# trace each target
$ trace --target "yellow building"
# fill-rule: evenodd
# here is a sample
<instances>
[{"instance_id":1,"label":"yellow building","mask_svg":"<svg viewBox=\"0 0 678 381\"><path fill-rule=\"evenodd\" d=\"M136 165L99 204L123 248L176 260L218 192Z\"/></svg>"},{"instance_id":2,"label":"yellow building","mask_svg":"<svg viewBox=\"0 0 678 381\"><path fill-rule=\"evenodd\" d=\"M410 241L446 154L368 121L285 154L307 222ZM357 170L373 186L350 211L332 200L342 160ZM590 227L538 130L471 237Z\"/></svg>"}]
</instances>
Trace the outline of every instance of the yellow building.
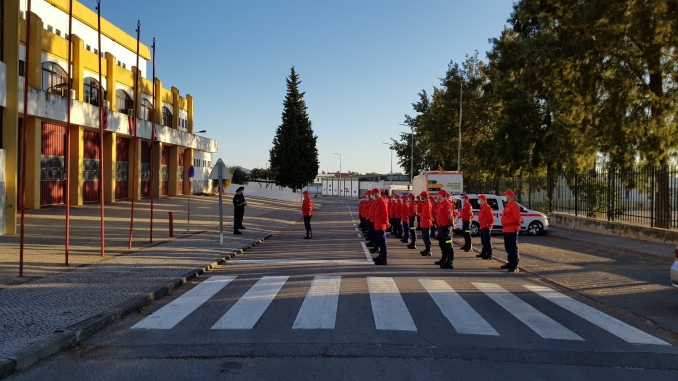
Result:
<instances>
[{"instance_id":1,"label":"yellow building","mask_svg":"<svg viewBox=\"0 0 678 381\"><path fill-rule=\"evenodd\" d=\"M102 18L102 52L97 49L97 14L74 0L71 69L72 92L67 95L68 43L68 0L33 0L32 12L28 14L24 11L25 1L7 0L1 2L2 21L0 77L0 103L2 113L0 129L0 195L4 191L5 197L0 196L0 235L4 218L4 232L11 235L17 232L19 188L18 168L21 154L21 133L25 79L28 75L28 101L26 160L26 209L37 209L44 205L64 204L67 186L70 193L70 205L99 201L99 188L102 178L104 202L135 198L150 197L151 163L153 161L154 197L183 195L189 192L188 169L197 156L203 164L211 162L211 154L217 151L217 142L194 134L194 101L190 95L182 96L178 88L166 89L160 79L147 80L146 62L151 59L149 46L140 44L140 70L136 68L136 39ZM108 125L103 134L103 164L99 160L99 57L102 70L103 106L109 110ZM71 97L71 129L67 130L67 99ZM153 111L155 119L156 141L151 143ZM67 159L71 174L67 180ZM30 36L30 45L26 46L26 36ZM134 79L139 72L137 87ZM133 182L135 172L139 181Z\"/></svg>"}]
</instances>

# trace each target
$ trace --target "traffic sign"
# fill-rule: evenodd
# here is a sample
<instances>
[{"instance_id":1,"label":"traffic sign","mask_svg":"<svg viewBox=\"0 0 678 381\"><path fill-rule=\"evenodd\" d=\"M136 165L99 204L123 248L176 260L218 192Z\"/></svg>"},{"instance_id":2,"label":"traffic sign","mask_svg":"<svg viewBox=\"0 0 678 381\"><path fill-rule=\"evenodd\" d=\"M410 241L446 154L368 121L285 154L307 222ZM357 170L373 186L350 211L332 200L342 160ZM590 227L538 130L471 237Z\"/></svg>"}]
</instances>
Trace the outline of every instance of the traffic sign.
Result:
<instances>
[{"instance_id":1,"label":"traffic sign","mask_svg":"<svg viewBox=\"0 0 678 381\"><path fill-rule=\"evenodd\" d=\"M210 171L209 179L216 180L222 179L223 180L232 179L232 176L222 159L218 159L218 160L211 172Z\"/></svg>"},{"instance_id":2,"label":"traffic sign","mask_svg":"<svg viewBox=\"0 0 678 381\"><path fill-rule=\"evenodd\" d=\"M194 180L195 174L194 166L192 164L189 169L189 181L193 182L192 181Z\"/></svg>"}]
</instances>

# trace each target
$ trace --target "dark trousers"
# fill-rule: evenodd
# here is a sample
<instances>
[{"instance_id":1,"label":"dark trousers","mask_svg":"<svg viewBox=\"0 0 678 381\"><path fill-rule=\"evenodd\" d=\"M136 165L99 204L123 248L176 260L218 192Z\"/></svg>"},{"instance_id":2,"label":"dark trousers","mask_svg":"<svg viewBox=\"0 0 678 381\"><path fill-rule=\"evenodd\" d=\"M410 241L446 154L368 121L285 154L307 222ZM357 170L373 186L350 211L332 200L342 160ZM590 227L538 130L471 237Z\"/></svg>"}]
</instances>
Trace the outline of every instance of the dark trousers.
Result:
<instances>
[{"instance_id":1,"label":"dark trousers","mask_svg":"<svg viewBox=\"0 0 678 381\"><path fill-rule=\"evenodd\" d=\"M430 232L430 228L422 228L422 238L424 242L426 250L429 250L429 252L431 247Z\"/></svg>"},{"instance_id":2,"label":"dark trousers","mask_svg":"<svg viewBox=\"0 0 678 381\"><path fill-rule=\"evenodd\" d=\"M411 244L415 246L417 239L416 229L418 225L416 224L415 223L417 217L412 216L410 217L409 218L409 225L410 237L408 237L412 240Z\"/></svg>"},{"instance_id":3,"label":"dark trousers","mask_svg":"<svg viewBox=\"0 0 678 381\"><path fill-rule=\"evenodd\" d=\"M465 242L464 247L470 248L472 244L471 239L471 232L470 227L471 221L463 221L463 234L464 240Z\"/></svg>"},{"instance_id":4,"label":"dark trousers","mask_svg":"<svg viewBox=\"0 0 678 381\"><path fill-rule=\"evenodd\" d=\"M393 224L396 234L397 235L402 235L402 227L401 223L400 218L394 218L394 226Z\"/></svg>"},{"instance_id":5,"label":"dark trousers","mask_svg":"<svg viewBox=\"0 0 678 381\"><path fill-rule=\"evenodd\" d=\"M311 218L313 216L304 216L304 225L307 232L307 236L311 231L311 222L310 224Z\"/></svg>"},{"instance_id":6,"label":"dark trousers","mask_svg":"<svg viewBox=\"0 0 678 381\"><path fill-rule=\"evenodd\" d=\"M387 253L386 236L385 230L375 230L375 236L377 240L377 247L378 245L380 251L379 254L380 257L385 258L387 257Z\"/></svg>"},{"instance_id":7,"label":"dark trousers","mask_svg":"<svg viewBox=\"0 0 678 381\"><path fill-rule=\"evenodd\" d=\"M363 229L364 225L364 217L360 216L359 217L360 222L359 224L359 228L362 229Z\"/></svg>"},{"instance_id":8,"label":"dark trousers","mask_svg":"<svg viewBox=\"0 0 678 381\"><path fill-rule=\"evenodd\" d=\"M435 239L436 237L437 225L434 221L431 227L430 236Z\"/></svg>"},{"instance_id":9,"label":"dark trousers","mask_svg":"<svg viewBox=\"0 0 678 381\"><path fill-rule=\"evenodd\" d=\"M481 255L488 257L492 257L492 249L491 236L491 232L490 228L484 228L480 230L482 249Z\"/></svg>"},{"instance_id":10,"label":"dark trousers","mask_svg":"<svg viewBox=\"0 0 678 381\"><path fill-rule=\"evenodd\" d=\"M376 246L377 241L374 228L374 225L372 221L368 221L368 237L370 238L370 242Z\"/></svg>"},{"instance_id":11,"label":"dark trousers","mask_svg":"<svg viewBox=\"0 0 678 381\"><path fill-rule=\"evenodd\" d=\"M408 240L409 240L410 229L409 228L409 222L407 222L403 221L402 224L403 235L403 239Z\"/></svg>"},{"instance_id":12,"label":"dark trousers","mask_svg":"<svg viewBox=\"0 0 678 381\"><path fill-rule=\"evenodd\" d=\"M504 232L504 243L505 249L508 255L508 261L509 265L514 266L518 266L520 258L519 256L517 239L518 233L516 232Z\"/></svg>"},{"instance_id":13,"label":"dark trousers","mask_svg":"<svg viewBox=\"0 0 678 381\"><path fill-rule=\"evenodd\" d=\"M438 234L439 246L442 252L442 257L445 261L450 262L454 260L454 251L452 245L452 226L446 225L448 226L438 226Z\"/></svg>"},{"instance_id":14,"label":"dark trousers","mask_svg":"<svg viewBox=\"0 0 678 381\"><path fill-rule=\"evenodd\" d=\"M388 219L391 226L390 227L390 231L391 235L396 235L397 233L396 225L395 220L396 219L392 217Z\"/></svg>"},{"instance_id":15,"label":"dark trousers","mask_svg":"<svg viewBox=\"0 0 678 381\"><path fill-rule=\"evenodd\" d=\"M243 226L242 224L244 213L244 208L234 208L234 231L236 231Z\"/></svg>"}]
</instances>

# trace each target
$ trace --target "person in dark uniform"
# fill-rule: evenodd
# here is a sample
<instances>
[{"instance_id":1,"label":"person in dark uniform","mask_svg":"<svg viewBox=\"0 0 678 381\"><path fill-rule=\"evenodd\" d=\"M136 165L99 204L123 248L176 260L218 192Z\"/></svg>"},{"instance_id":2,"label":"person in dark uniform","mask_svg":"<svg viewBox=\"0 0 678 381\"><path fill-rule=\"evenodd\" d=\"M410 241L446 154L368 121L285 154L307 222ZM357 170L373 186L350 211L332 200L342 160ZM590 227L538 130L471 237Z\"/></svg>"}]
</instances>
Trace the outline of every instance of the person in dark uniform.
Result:
<instances>
[{"instance_id":1,"label":"person in dark uniform","mask_svg":"<svg viewBox=\"0 0 678 381\"><path fill-rule=\"evenodd\" d=\"M243 194L244 187L237 188L235 196L233 197L234 213L234 230L233 234L237 234L238 235L243 234L238 230L246 228L242 224L243 219L244 215L244 210L247 203Z\"/></svg>"}]
</instances>

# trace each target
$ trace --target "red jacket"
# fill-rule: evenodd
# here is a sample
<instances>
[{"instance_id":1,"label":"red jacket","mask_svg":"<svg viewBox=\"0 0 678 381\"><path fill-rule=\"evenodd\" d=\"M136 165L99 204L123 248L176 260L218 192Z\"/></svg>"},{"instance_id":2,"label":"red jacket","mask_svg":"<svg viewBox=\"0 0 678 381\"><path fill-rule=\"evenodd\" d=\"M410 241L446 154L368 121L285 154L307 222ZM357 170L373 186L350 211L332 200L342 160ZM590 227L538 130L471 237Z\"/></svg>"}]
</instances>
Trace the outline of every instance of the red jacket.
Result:
<instances>
[{"instance_id":1,"label":"red jacket","mask_svg":"<svg viewBox=\"0 0 678 381\"><path fill-rule=\"evenodd\" d=\"M470 222L473 218L473 212L472 207L469 201L465 201L462 209L461 216L462 220Z\"/></svg>"},{"instance_id":2,"label":"red jacket","mask_svg":"<svg viewBox=\"0 0 678 381\"><path fill-rule=\"evenodd\" d=\"M433 220L432 211L432 207L431 203L428 199L421 202L419 207L420 219L420 228L430 228L432 224Z\"/></svg>"},{"instance_id":3,"label":"red jacket","mask_svg":"<svg viewBox=\"0 0 678 381\"><path fill-rule=\"evenodd\" d=\"M374 202L375 201L371 199L369 200L368 200L365 206L365 214L366 218L370 221L372 221L372 210Z\"/></svg>"},{"instance_id":4,"label":"red jacket","mask_svg":"<svg viewBox=\"0 0 678 381\"><path fill-rule=\"evenodd\" d=\"M417 216L418 208L418 202L412 200L409 205L408 212L409 217L415 217Z\"/></svg>"},{"instance_id":5,"label":"red jacket","mask_svg":"<svg viewBox=\"0 0 678 381\"><path fill-rule=\"evenodd\" d=\"M301 209L302 211L303 216L312 216L313 206L311 199L310 198L304 198Z\"/></svg>"},{"instance_id":6,"label":"red jacket","mask_svg":"<svg viewBox=\"0 0 678 381\"><path fill-rule=\"evenodd\" d=\"M490 206L486 203L480 207L480 212L478 217L478 221L481 229L487 228L492 229L494 222L494 215Z\"/></svg>"},{"instance_id":7,"label":"red jacket","mask_svg":"<svg viewBox=\"0 0 678 381\"><path fill-rule=\"evenodd\" d=\"M406 203L408 202L403 201L401 204L401 220L404 222L408 222L409 220L409 205Z\"/></svg>"},{"instance_id":8,"label":"red jacket","mask_svg":"<svg viewBox=\"0 0 678 381\"><path fill-rule=\"evenodd\" d=\"M454 218L454 207L449 200L444 200L439 203L437 208L436 215L436 221L438 226L441 227L448 226L452 225L449 220L448 215L452 215Z\"/></svg>"},{"instance_id":9,"label":"red jacket","mask_svg":"<svg viewBox=\"0 0 678 381\"><path fill-rule=\"evenodd\" d=\"M391 205L393 209L393 217L395 218L400 219L401 215L401 205L400 201L397 201L397 200Z\"/></svg>"},{"instance_id":10,"label":"red jacket","mask_svg":"<svg viewBox=\"0 0 678 381\"><path fill-rule=\"evenodd\" d=\"M375 201L372 218L374 225L374 230L385 230L388 226L388 207L385 198L382 197Z\"/></svg>"},{"instance_id":11,"label":"red jacket","mask_svg":"<svg viewBox=\"0 0 678 381\"><path fill-rule=\"evenodd\" d=\"M507 203L504 207L504 211L501 216L501 222L503 226L503 232L518 232L522 224L522 218L520 213L520 209L518 204L514 201Z\"/></svg>"}]
</instances>

